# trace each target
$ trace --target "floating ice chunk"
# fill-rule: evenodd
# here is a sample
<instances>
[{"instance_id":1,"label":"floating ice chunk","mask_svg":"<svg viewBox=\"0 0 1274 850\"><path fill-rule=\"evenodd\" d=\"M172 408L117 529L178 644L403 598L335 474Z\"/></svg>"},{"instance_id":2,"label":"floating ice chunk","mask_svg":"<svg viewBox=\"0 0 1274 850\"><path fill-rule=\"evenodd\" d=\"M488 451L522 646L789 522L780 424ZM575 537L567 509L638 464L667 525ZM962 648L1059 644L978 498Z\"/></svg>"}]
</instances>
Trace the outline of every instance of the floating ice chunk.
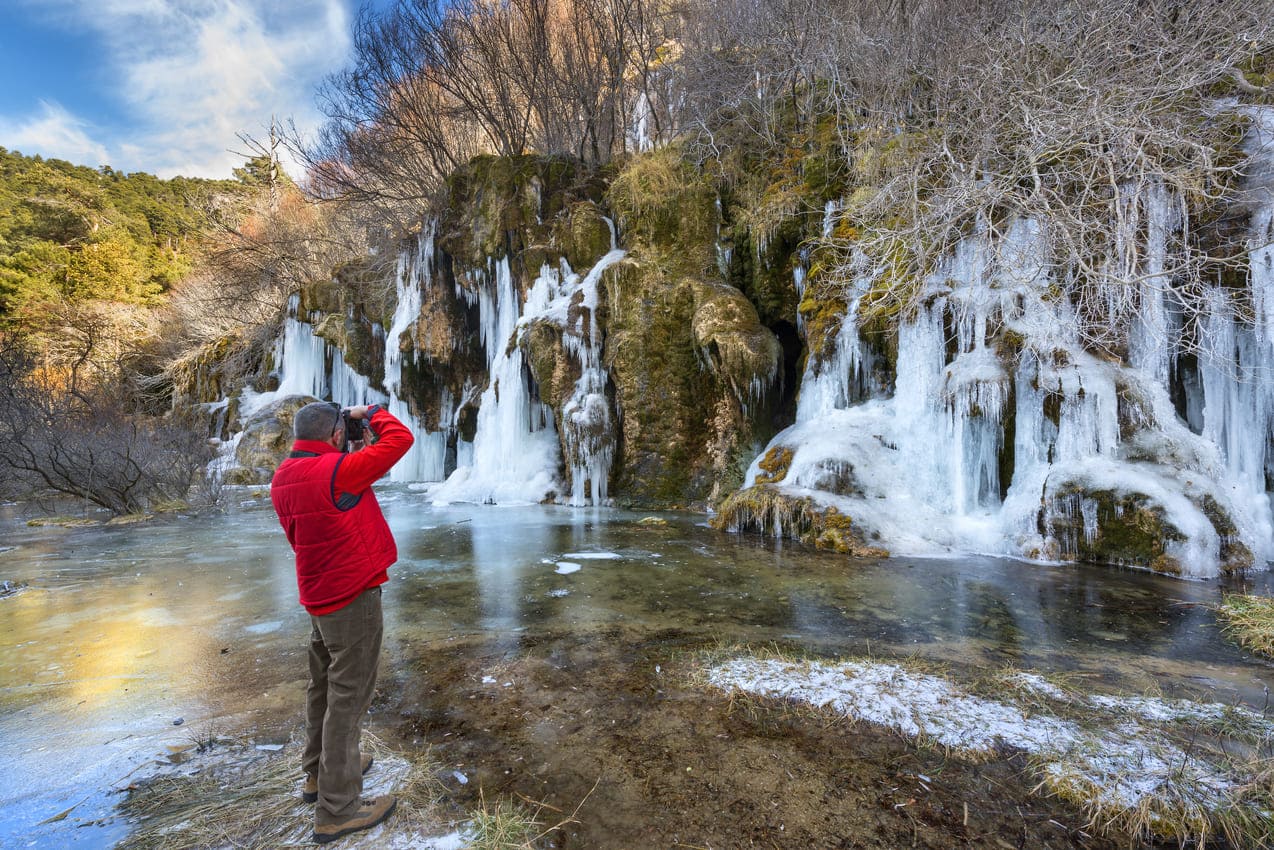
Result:
<instances>
[{"instance_id":1,"label":"floating ice chunk","mask_svg":"<svg viewBox=\"0 0 1274 850\"><path fill-rule=\"evenodd\" d=\"M283 750L284 745L280 744L259 744L255 746L256 750L268 752L275 752Z\"/></svg>"},{"instance_id":2,"label":"floating ice chunk","mask_svg":"<svg viewBox=\"0 0 1274 850\"><path fill-rule=\"evenodd\" d=\"M571 592L567 589L561 588L552 590L547 593L547 596L554 598L562 598L568 596Z\"/></svg>"},{"instance_id":3,"label":"floating ice chunk","mask_svg":"<svg viewBox=\"0 0 1274 850\"><path fill-rule=\"evenodd\" d=\"M467 785L469 781L468 777L460 771L453 771L452 776L462 785Z\"/></svg>"},{"instance_id":4,"label":"floating ice chunk","mask_svg":"<svg viewBox=\"0 0 1274 850\"><path fill-rule=\"evenodd\" d=\"M565 561L557 562L557 568L555 569L555 573L565 575L579 571L581 568L581 564Z\"/></svg>"},{"instance_id":5,"label":"floating ice chunk","mask_svg":"<svg viewBox=\"0 0 1274 850\"><path fill-rule=\"evenodd\" d=\"M563 558L571 558L579 560L619 560L623 557L617 553L609 552L577 552L575 553L564 553Z\"/></svg>"},{"instance_id":6,"label":"floating ice chunk","mask_svg":"<svg viewBox=\"0 0 1274 850\"><path fill-rule=\"evenodd\" d=\"M483 676L482 680L482 684L495 684L497 680L493 677L488 675L489 676Z\"/></svg>"}]
</instances>

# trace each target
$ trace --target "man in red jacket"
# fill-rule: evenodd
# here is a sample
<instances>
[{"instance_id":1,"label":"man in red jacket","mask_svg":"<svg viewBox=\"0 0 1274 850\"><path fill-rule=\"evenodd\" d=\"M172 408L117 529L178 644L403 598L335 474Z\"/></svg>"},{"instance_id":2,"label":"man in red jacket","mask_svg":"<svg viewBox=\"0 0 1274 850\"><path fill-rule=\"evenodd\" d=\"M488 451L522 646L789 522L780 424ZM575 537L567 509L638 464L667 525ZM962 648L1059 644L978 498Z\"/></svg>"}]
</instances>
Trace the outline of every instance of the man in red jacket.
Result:
<instances>
[{"instance_id":1,"label":"man in red jacket","mask_svg":"<svg viewBox=\"0 0 1274 850\"><path fill-rule=\"evenodd\" d=\"M372 445L347 453L345 420L336 404L317 402L301 407L294 419L295 442L292 451L276 471L271 486L271 499L295 554L300 601L311 616L312 631L309 655L310 681L307 692L307 737L303 760L306 781L302 798L316 803L314 841L324 843L380 823L393 812L397 800L390 795L362 801L362 775L372 763L359 752L360 722L369 707L376 679L383 631L380 587L388 580L387 569L397 558L397 547L371 488L410 448L415 439L409 429L379 405L350 407L347 418L362 421L377 438Z\"/></svg>"}]
</instances>

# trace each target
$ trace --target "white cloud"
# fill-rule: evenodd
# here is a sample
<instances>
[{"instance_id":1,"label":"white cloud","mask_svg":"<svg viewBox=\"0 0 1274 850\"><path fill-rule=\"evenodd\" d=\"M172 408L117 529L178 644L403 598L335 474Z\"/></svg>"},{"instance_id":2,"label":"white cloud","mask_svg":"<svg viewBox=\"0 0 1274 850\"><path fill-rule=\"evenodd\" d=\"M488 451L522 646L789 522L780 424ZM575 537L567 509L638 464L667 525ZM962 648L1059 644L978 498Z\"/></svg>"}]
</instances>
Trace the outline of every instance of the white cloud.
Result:
<instances>
[{"instance_id":1,"label":"white cloud","mask_svg":"<svg viewBox=\"0 0 1274 850\"><path fill-rule=\"evenodd\" d=\"M0 118L0 141L5 147L31 155L39 154L47 158L61 158L77 164L97 166L110 163L110 158L107 147L90 136L91 127L59 104L41 100L38 114L22 119L15 120Z\"/></svg>"},{"instance_id":2,"label":"white cloud","mask_svg":"<svg viewBox=\"0 0 1274 850\"><path fill-rule=\"evenodd\" d=\"M162 176L183 175L225 177L243 158L230 151L243 149L236 133L265 136L272 116L285 123L293 119L302 130L313 130L322 119L313 104L315 86L327 74L339 69L348 55L350 44L349 0L300 0L288 3L253 0L43 0L38 9L55 17L59 25L94 32L103 43L102 72L127 112L104 141L117 169L151 171Z\"/></svg>"}]
</instances>

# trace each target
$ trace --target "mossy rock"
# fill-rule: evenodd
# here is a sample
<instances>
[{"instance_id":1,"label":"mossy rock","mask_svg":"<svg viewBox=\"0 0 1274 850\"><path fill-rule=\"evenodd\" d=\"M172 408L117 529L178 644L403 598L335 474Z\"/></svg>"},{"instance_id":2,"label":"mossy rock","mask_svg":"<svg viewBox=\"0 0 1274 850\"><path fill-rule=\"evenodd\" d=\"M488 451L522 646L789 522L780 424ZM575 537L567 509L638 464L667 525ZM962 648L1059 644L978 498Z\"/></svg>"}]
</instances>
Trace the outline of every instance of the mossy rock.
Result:
<instances>
[{"instance_id":1,"label":"mossy rock","mask_svg":"<svg viewBox=\"0 0 1274 850\"><path fill-rule=\"evenodd\" d=\"M753 383L768 386L776 376L782 355L782 349L775 335L759 321L756 310L743 293L725 284L692 282L696 302L692 325L696 345L704 352L713 369L735 388L741 398L747 398Z\"/></svg>"},{"instance_id":2,"label":"mossy rock","mask_svg":"<svg viewBox=\"0 0 1274 850\"><path fill-rule=\"evenodd\" d=\"M252 347L244 337L236 333L224 336L206 345L202 349L174 364L172 371L172 405L175 409L191 405L216 403L230 395L233 386L243 378L243 371L260 365L252 361Z\"/></svg>"},{"instance_id":3,"label":"mossy rock","mask_svg":"<svg viewBox=\"0 0 1274 850\"><path fill-rule=\"evenodd\" d=\"M789 321L798 307L794 270L802 243L812 234L807 232L808 220L793 216L782 220L764 239L741 222L732 229L731 238L734 247L727 271L727 280L742 291L754 305L762 321L768 325L781 321Z\"/></svg>"},{"instance_id":4,"label":"mossy rock","mask_svg":"<svg viewBox=\"0 0 1274 850\"><path fill-rule=\"evenodd\" d=\"M1220 539L1219 555L1222 570L1227 573L1243 573L1252 567L1255 562L1254 552L1239 538L1239 531L1231 516L1211 494L1206 493L1196 498L1192 498L1192 502L1199 508L1212 524Z\"/></svg>"},{"instance_id":5,"label":"mossy rock","mask_svg":"<svg viewBox=\"0 0 1274 850\"><path fill-rule=\"evenodd\" d=\"M613 379L621 425L618 462L613 476L614 490L628 504L652 507L683 506L706 500L713 489L712 460L708 453L718 401L730 391L700 360L691 327L696 303L693 283L669 273L669 266L677 265L659 253L637 248L603 280L609 312L604 362Z\"/></svg>"},{"instance_id":6,"label":"mossy rock","mask_svg":"<svg viewBox=\"0 0 1274 850\"><path fill-rule=\"evenodd\" d=\"M853 465L847 461L829 458L816 463L802 477L801 486L820 491L843 496L863 496L863 491L855 474Z\"/></svg>"},{"instance_id":7,"label":"mossy rock","mask_svg":"<svg viewBox=\"0 0 1274 850\"><path fill-rule=\"evenodd\" d=\"M761 471L755 478L755 484L777 483L783 481L787 474L795 454L794 450L785 446L777 445L771 447L757 464Z\"/></svg>"},{"instance_id":8,"label":"mossy rock","mask_svg":"<svg viewBox=\"0 0 1274 850\"><path fill-rule=\"evenodd\" d=\"M816 363L822 363L829 357L834 349L836 339L844 322L847 306L842 295L823 294L814 288L809 287L798 308L804 326L808 357L812 357Z\"/></svg>"},{"instance_id":9,"label":"mossy rock","mask_svg":"<svg viewBox=\"0 0 1274 850\"><path fill-rule=\"evenodd\" d=\"M1064 484L1049 493L1046 504L1041 510L1041 523L1046 532L1058 545L1057 555L1061 559L1103 564L1134 566L1172 575L1181 575L1182 567L1166 550L1168 543L1186 541L1186 535L1166 518L1165 510L1145 494L1089 489L1077 484ZM1082 504L1095 514L1095 531L1089 540L1085 535Z\"/></svg>"},{"instance_id":10,"label":"mossy rock","mask_svg":"<svg viewBox=\"0 0 1274 850\"><path fill-rule=\"evenodd\" d=\"M669 251L678 272L697 277L716 265L715 245L719 215L717 208L718 195L715 186L695 165L684 160L678 147L668 146L629 160L611 183L607 195L607 204L615 213L627 247L658 247Z\"/></svg>"},{"instance_id":11,"label":"mossy rock","mask_svg":"<svg viewBox=\"0 0 1274 850\"><path fill-rule=\"evenodd\" d=\"M560 413L561 407L571 395L580 376L580 369L576 359L567 353L562 343L563 339L561 328L546 320L538 320L531 323L519 337L519 344L525 356L527 365L539 389L541 400L549 404Z\"/></svg>"},{"instance_id":12,"label":"mossy rock","mask_svg":"<svg viewBox=\"0 0 1274 850\"><path fill-rule=\"evenodd\" d=\"M335 276L329 279L313 281L304 286L299 292L298 315L303 319L314 313L338 314L343 313L345 304L341 284Z\"/></svg>"},{"instance_id":13,"label":"mossy rock","mask_svg":"<svg viewBox=\"0 0 1274 850\"><path fill-rule=\"evenodd\" d=\"M313 333L335 347L345 350L349 344L349 340L345 322L345 316L341 313L329 313L316 319L313 324Z\"/></svg>"},{"instance_id":14,"label":"mossy rock","mask_svg":"<svg viewBox=\"0 0 1274 850\"><path fill-rule=\"evenodd\" d=\"M555 231L555 241L565 255L572 268L581 271L593 265L612 249L612 231L602 210L595 202L585 200L571 204L559 219Z\"/></svg>"},{"instance_id":15,"label":"mossy rock","mask_svg":"<svg viewBox=\"0 0 1274 850\"><path fill-rule=\"evenodd\" d=\"M889 553L884 549L866 544L851 518L834 506L818 504L812 497L791 495L770 484L759 484L736 492L725 501L711 521L713 528L725 531L748 531L795 540L814 547L860 557L887 557Z\"/></svg>"},{"instance_id":16,"label":"mossy rock","mask_svg":"<svg viewBox=\"0 0 1274 850\"><path fill-rule=\"evenodd\" d=\"M575 200L599 200L599 190L577 162L568 158L529 155L510 157L484 155L475 158L447 178L447 212L440 224L436 243L463 268L470 270L485 269L488 258L517 257L527 245L551 244L555 221Z\"/></svg>"}]
</instances>

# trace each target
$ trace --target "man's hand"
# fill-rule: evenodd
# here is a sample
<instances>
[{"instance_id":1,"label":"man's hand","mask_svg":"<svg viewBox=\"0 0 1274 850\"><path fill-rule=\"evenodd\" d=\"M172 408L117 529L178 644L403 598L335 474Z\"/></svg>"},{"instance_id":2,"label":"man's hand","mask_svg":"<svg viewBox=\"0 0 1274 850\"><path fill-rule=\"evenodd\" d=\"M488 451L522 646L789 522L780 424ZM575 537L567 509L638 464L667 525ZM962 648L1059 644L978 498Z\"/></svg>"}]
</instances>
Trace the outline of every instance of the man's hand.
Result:
<instances>
[{"instance_id":1,"label":"man's hand","mask_svg":"<svg viewBox=\"0 0 1274 850\"><path fill-rule=\"evenodd\" d=\"M364 405L357 406L348 408L348 412L349 418L358 420L367 419L368 406Z\"/></svg>"}]
</instances>

